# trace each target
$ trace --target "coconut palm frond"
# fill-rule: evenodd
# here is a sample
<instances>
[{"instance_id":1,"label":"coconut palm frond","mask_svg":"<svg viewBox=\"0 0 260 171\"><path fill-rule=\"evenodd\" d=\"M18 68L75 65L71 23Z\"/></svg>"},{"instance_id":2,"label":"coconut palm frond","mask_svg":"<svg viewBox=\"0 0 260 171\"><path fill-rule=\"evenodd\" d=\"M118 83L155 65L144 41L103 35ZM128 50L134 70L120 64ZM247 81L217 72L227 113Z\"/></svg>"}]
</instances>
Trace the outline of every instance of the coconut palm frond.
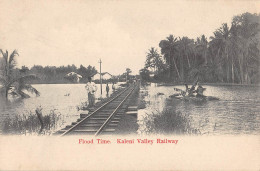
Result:
<instances>
[{"instance_id":1,"label":"coconut palm frond","mask_svg":"<svg viewBox=\"0 0 260 171\"><path fill-rule=\"evenodd\" d=\"M17 63L16 62L15 57L20 55L18 53L15 49L10 55L9 57L8 52L9 51L4 52L1 48L0 51L0 57L1 55L0 62L0 78L1 90L4 94L7 99L8 95L11 91L11 94L15 95L19 94L21 97L26 98L30 96L21 91L23 90L27 90L32 93L36 94L38 96L41 94L34 88L29 84L26 84L28 80L29 82L32 80L38 79L38 77L34 74L26 75L17 77L18 75L22 75L17 73L15 68Z\"/></svg>"},{"instance_id":2,"label":"coconut palm frond","mask_svg":"<svg viewBox=\"0 0 260 171\"><path fill-rule=\"evenodd\" d=\"M26 90L31 93L37 95L35 96L40 96L40 92L29 84L24 84L21 90Z\"/></svg>"},{"instance_id":3,"label":"coconut palm frond","mask_svg":"<svg viewBox=\"0 0 260 171\"><path fill-rule=\"evenodd\" d=\"M31 93L37 95L35 96L40 96L40 92L29 84L26 84L23 80L19 80L21 81L16 82L15 87L15 91L23 98L27 98L31 97L27 94L22 91L25 90L26 90Z\"/></svg>"},{"instance_id":4,"label":"coconut palm frond","mask_svg":"<svg viewBox=\"0 0 260 171\"><path fill-rule=\"evenodd\" d=\"M31 81L36 79L40 79L34 74L28 74L30 75L21 76L23 77L16 78L9 83L12 84L15 82L22 82Z\"/></svg>"},{"instance_id":5,"label":"coconut palm frond","mask_svg":"<svg viewBox=\"0 0 260 171\"><path fill-rule=\"evenodd\" d=\"M8 51L4 52L2 51L4 50L0 49L0 53L2 54L4 61L4 66L6 66L8 62Z\"/></svg>"},{"instance_id":6,"label":"coconut palm frond","mask_svg":"<svg viewBox=\"0 0 260 171\"><path fill-rule=\"evenodd\" d=\"M14 50L10 56L9 59L8 63L9 61L9 68L12 69L16 66L17 62L16 64L15 56L18 55L19 56L18 52L15 50Z\"/></svg>"},{"instance_id":7,"label":"coconut palm frond","mask_svg":"<svg viewBox=\"0 0 260 171\"><path fill-rule=\"evenodd\" d=\"M1 84L5 85L7 82L5 78L0 76L0 84Z\"/></svg>"},{"instance_id":8,"label":"coconut palm frond","mask_svg":"<svg viewBox=\"0 0 260 171\"><path fill-rule=\"evenodd\" d=\"M1 53L3 57L4 55L4 51L3 53L2 49L0 49L0 53Z\"/></svg>"},{"instance_id":9,"label":"coconut palm frond","mask_svg":"<svg viewBox=\"0 0 260 171\"><path fill-rule=\"evenodd\" d=\"M12 91L9 93L13 96L19 96L19 95L16 91Z\"/></svg>"},{"instance_id":10,"label":"coconut palm frond","mask_svg":"<svg viewBox=\"0 0 260 171\"><path fill-rule=\"evenodd\" d=\"M19 94L22 98L29 98L30 96L22 91L20 91Z\"/></svg>"},{"instance_id":11,"label":"coconut palm frond","mask_svg":"<svg viewBox=\"0 0 260 171\"><path fill-rule=\"evenodd\" d=\"M5 91L5 88L4 87L0 87L0 95L4 95Z\"/></svg>"}]
</instances>

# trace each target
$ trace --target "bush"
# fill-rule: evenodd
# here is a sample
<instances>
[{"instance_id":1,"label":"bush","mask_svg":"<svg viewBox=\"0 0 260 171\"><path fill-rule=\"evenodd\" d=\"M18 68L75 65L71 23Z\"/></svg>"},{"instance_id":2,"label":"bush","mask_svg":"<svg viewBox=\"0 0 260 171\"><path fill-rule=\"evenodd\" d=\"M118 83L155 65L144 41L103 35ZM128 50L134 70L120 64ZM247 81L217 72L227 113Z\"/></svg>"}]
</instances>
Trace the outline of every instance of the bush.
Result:
<instances>
[{"instance_id":1,"label":"bush","mask_svg":"<svg viewBox=\"0 0 260 171\"><path fill-rule=\"evenodd\" d=\"M31 111L27 114L19 115L15 115L15 116L11 118L9 117L7 118L3 121L1 129L3 134L25 134L23 135L30 134L45 134L45 135L53 133L56 129L57 127L62 125L63 124L63 120L61 114L56 114L55 110L51 110L49 114L42 116L43 126L42 128L42 126L37 115L36 114L31 112ZM39 110L41 113L41 109L37 108L36 110Z\"/></svg>"},{"instance_id":2,"label":"bush","mask_svg":"<svg viewBox=\"0 0 260 171\"><path fill-rule=\"evenodd\" d=\"M176 112L174 108L170 108L172 109L166 109L161 113L157 111L158 112L154 112L151 114L147 114L143 119L145 129L142 131L146 134L200 134L200 130L198 129L193 129L190 124L190 120L189 120L188 116L184 115L180 112Z\"/></svg>"}]
</instances>

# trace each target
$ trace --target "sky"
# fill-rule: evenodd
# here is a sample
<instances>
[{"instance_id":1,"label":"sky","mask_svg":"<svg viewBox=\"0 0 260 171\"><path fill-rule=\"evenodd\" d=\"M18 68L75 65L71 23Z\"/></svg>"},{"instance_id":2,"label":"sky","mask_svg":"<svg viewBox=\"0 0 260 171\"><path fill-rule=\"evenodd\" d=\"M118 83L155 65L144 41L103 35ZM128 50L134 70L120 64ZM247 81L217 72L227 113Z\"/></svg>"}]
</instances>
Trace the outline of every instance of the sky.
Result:
<instances>
[{"instance_id":1,"label":"sky","mask_svg":"<svg viewBox=\"0 0 260 171\"><path fill-rule=\"evenodd\" d=\"M260 1L221 1L209 0L194 1L142 0L123 1L115 0L102 1L64 0L40 0L36 1L28 0L15 1L0 0L0 49L11 51L17 48L19 55L17 58L18 66L26 65L30 67L34 65L53 66L70 65L74 64L78 66L82 65L86 66L90 65L95 66L99 71L99 59L102 59L102 72L108 72L115 75L123 73L127 67L131 69L135 75L144 65L146 53L151 47L155 47L160 51L159 47L159 42L171 34L175 36L187 36L194 39L204 34L208 37L225 22L230 23L233 16L247 12L256 13L260 13Z\"/></svg>"}]
</instances>

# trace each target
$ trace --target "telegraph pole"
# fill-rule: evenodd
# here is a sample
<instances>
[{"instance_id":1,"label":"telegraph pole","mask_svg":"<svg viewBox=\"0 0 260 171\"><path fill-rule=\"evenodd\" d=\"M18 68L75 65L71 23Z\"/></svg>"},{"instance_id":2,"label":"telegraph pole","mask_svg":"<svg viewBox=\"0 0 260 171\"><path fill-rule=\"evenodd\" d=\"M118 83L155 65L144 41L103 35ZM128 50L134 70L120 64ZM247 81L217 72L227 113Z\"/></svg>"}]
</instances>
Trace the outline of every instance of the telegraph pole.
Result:
<instances>
[{"instance_id":1,"label":"telegraph pole","mask_svg":"<svg viewBox=\"0 0 260 171\"><path fill-rule=\"evenodd\" d=\"M101 96L102 94L102 82L101 69L101 62L102 64L101 58L98 63L100 63L100 84Z\"/></svg>"}]
</instances>

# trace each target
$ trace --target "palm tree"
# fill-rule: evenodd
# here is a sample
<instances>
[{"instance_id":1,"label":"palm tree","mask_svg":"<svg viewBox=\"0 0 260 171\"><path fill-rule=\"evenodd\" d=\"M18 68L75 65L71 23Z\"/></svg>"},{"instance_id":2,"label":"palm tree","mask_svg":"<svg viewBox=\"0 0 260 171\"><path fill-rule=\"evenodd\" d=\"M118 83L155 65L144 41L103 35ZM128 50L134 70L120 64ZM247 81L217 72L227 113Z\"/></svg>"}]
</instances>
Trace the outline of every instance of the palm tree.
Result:
<instances>
[{"instance_id":1,"label":"palm tree","mask_svg":"<svg viewBox=\"0 0 260 171\"><path fill-rule=\"evenodd\" d=\"M242 14L242 15L234 17L232 23L233 27L232 31L233 35L236 39L235 39L236 44L239 48L238 59L240 74L241 83L250 83L250 79L249 72L253 70L259 71L259 66L254 66L255 63L259 63L259 56L260 58L259 49L259 44L260 44L259 40L260 34L259 35L260 29L260 15L253 14L247 13Z\"/></svg>"},{"instance_id":2,"label":"palm tree","mask_svg":"<svg viewBox=\"0 0 260 171\"><path fill-rule=\"evenodd\" d=\"M132 71L130 68L126 68L126 74L125 72L126 76L126 82L129 78L129 74L133 72Z\"/></svg>"},{"instance_id":3,"label":"palm tree","mask_svg":"<svg viewBox=\"0 0 260 171\"><path fill-rule=\"evenodd\" d=\"M188 38L189 37L181 37L183 38L179 38L179 54L181 70L181 76L183 81L186 80L186 79L188 72L191 68L192 56L194 56L194 42L193 40Z\"/></svg>"},{"instance_id":4,"label":"palm tree","mask_svg":"<svg viewBox=\"0 0 260 171\"><path fill-rule=\"evenodd\" d=\"M180 45L183 51L181 51L185 54L182 54L186 57L189 69L191 66L191 65L189 57L189 53L193 53L193 46L194 42L193 40L188 38L189 37L181 37L183 38L179 38Z\"/></svg>"},{"instance_id":5,"label":"palm tree","mask_svg":"<svg viewBox=\"0 0 260 171\"><path fill-rule=\"evenodd\" d=\"M8 57L8 51L4 52L0 48L0 54L2 54L2 58L0 58L0 83L2 87L0 87L0 94L4 94L5 98L8 98L9 91L10 91L12 95L18 95L23 98L28 97L30 96L23 92L23 90L26 90L37 95L37 96L41 94L34 88L29 84L25 82L38 78L34 75L32 74L27 75L19 73L18 74L15 68L17 63L16 62L15 57L20 54L18 54L16 50L14 50Z\"/></svg>"},{"instance_id":6,"label":"palm tree","mask_svg":"<svg viewBox=\"0 0 260 171\"><path fill-rule=\"evenodd\" d=\"M158 73L160 69L161 70L163 67L163 62L160 55L157 50L158 49L156 49L153 47L152 46L150 50L149 48L146 58L146 60L145 67L148 68L153 68L154 71Z\"/></svg>"},{"instance_id":7,"label":"palm tree","mask_svg":"<svg viewBox=\"0 0 260 171\"><path fill-rule=\"evenodd\" d=\"M230 55L229 57L230 52L232 49L230 48L231 44L230 39L230 30L226 22L221 27L214 32L214 37L211 37L211 45L216 47L218 50L218 57L222 57L221 58L222 62L221 62L225 70L226 74L226 81L229 82L230 82L230 63L233 61L230 61ZM233 70L231 66L231 75L233 75ZM231 64L232 66L234 65L232 64ZM234 81L233 79L232 82ZM220 55L221 53L221 56Z\"/></svg>"},{"instance_id":8,"label":"palm tree","mask_svg":"<svg viewBox=\"0 0 260 171\"><path fill-rule=\"evenodd\" d=\"M208 44L207 37L206 39L205 35L203 35L199 38L197 38L196 45L197 49L198 47L200 52L201 50L202 54L202 55L205 61L204 62L206 66L208 63L207 52Z\"/></svg>"},{"instance_id":9,"label":"palm tree","mask_svg":"<svg viewBox=\"0 0 260 171\"><path fill-rule=\"evenodd\" d=\"M170 35L170 36L165 39L167 40L161 40L159 44L159 46L161 49L161 53L163 54L166 61L170 67L170 73L169 71L170 77L172 79L173 69L175 67L175 69L177 73L179 79L181 79L178 68L177 69L176 61L178 49L178 45L177 38L172 35ZM174 67L173 68L173 64L174 66Z\"/></svg>"}]
</instances>

